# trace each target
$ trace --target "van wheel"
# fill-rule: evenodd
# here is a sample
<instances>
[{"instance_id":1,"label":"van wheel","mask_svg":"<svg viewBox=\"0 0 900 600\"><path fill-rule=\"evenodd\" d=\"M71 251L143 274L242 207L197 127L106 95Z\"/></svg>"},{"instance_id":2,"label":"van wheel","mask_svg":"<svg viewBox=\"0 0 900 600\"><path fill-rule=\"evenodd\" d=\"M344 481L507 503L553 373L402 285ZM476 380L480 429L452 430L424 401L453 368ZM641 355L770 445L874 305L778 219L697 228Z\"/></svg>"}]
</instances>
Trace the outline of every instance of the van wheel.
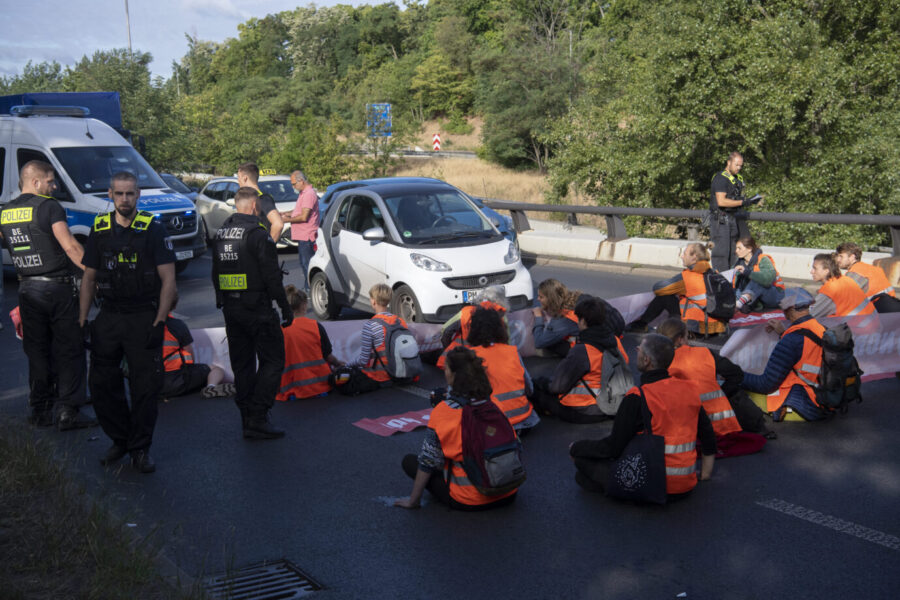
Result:
<instances>
[{"instance_id":1,"label":"van wheel","mask_svg":"<svg viewBox=\"0 0 900 600\"><path fill-rule=\"evenodd\" d=\"M400 285L393 293L391 304L391 312L408 322L424 322L418 301L412 289L406 285Z\"/></svg>"},{"instance_id":2,"label":"van wheel","mask_svg":"<svg viewBox=\"0 0 900 600\"><path fill-rule=\"evenodd\" d=\"M314 313L319 320L334 320L339 316L341 307L336 305L333 292L325 272L319 271L313 275L310 285L310 299Z\"/></svg>"}]
</instances>

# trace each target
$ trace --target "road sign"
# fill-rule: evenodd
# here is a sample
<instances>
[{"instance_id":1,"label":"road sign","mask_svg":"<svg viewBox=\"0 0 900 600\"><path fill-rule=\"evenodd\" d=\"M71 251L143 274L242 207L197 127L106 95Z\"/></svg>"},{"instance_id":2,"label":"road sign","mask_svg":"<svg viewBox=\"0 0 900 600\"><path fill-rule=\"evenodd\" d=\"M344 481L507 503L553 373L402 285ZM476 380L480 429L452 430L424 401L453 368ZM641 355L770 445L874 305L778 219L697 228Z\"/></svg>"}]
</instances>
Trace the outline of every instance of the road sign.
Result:
<instances>
[{"instance_id":1,"label":"road sign","mask_svg":"<svg viewBox=\"0 0 900 600\"><path fill-rule=\"evenodd\" d=\"M436 151L440 151L441 149L441 144L442 142L441 137L439 133L435 133L433 136L433 150Z\"/></svg>"},{"instance_id":2,"label":"road sign","mask_svg":"<svg viewBox=\"0 0 900 600\"><path fill-rule=\"evenodd\" d=\"M392 133L391 103L370 103L366 105L367 124L367 128L369 132L369 137L391 137Z\"/></svg>"}]
</instances>

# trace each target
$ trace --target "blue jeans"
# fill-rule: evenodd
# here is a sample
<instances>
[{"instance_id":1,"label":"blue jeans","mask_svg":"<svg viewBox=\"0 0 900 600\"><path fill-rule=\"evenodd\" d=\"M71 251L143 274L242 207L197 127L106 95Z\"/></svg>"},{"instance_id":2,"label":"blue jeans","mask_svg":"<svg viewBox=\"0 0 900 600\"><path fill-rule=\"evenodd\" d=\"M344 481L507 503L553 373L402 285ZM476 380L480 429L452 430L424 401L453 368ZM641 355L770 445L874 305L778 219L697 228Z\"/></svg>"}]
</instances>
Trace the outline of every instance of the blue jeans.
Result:
<instances>
[{"instance_id":1,"label":"blue jeans","mask_svg":"<svg viewBox=\"0 0 900 600\"><path fill-rule=\"evenodd\" d=\"M739 297L743 294L751 294L751 301L747 304L751 305L758 299L767 308L778 308L781 300L784 296L784 290L773 286L765 287L754 281L750 281L743 289L736 291L736 296Z\"/></svg>"},{"instance_id":2,"label":"blue jeans","mask_svg":"<svg viewBox=\"0 0 900 600\"><path fill-rule=\"evenodd\" d=\"M309 283L307 277L309 262L315 252L314 247L316 242L312 241L298 241L297 245L298 251L301 274L301 283L300 288L308 292L309 292Z\"/></svg>"}]
</instances>

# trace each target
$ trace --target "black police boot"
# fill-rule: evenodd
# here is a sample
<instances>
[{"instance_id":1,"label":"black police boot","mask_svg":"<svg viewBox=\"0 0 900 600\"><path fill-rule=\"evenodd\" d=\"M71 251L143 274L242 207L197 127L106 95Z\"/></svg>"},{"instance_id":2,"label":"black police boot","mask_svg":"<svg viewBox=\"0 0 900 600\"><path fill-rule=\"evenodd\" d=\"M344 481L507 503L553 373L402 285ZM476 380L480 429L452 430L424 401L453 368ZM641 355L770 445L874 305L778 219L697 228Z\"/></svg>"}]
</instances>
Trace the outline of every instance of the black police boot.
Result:
<instances>
[{"instance_id":1,"label":"black police boot","mask_svg":"<svg viewBox=\"0 0 900 600\"><path fill-rule=\"evenodd\" d=\"M58 411L57 422L57 427L59 431L64 431L92 427L98 425L98 420L87 417L81 414L77 408L68 406L64 406Z\"/></svg>"},{"instance_id":2,"label":"black police boot","mask_svg":"<svg viewBox=\"0 0 900 600\"><path fill-rule=\"evenodd\" d=\"M156 467L155 463L150 455L148 450L144 449L131 452L131 463L133 468L142 473L151 473L155 471Z\"/></svg>"},{"instance_id":3,"label":"black police boot","mask_svg":"<svg viewBox=\"0 0 900 600\"><path fill-rule=\"evenodd\" d=\"M269 421L267 413L259 415L248 415L243 427L243 437L247 439L275 439L284 437L286 431L275 428Z\"/></svg>"},{"instance_id":4,"label":"black police boot","mask_svg":"<svg viewBox=\"0 0 900 600\"><path fill-rule=\"evenodd\" d=\"M104 466L109 466L121 460L128 452L125 447L114 443L99 460L100 464Z\"/></svg>"}]
</instances>

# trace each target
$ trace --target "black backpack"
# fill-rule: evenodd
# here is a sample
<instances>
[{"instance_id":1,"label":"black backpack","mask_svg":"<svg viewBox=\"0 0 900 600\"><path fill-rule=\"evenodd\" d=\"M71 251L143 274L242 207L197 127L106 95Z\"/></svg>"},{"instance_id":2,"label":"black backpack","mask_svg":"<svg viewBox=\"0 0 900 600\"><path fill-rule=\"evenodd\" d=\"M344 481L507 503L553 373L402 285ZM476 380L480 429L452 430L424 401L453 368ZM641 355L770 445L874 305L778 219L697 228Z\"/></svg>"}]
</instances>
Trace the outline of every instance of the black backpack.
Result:
<instances>
[{"instance_id":1,"label":"black backpack","mask_svg":"<svg viewBox=\"0 0 900 600\"><path fill-rule=\"evenodd\" d=\"M863 373L853 353L854 343L850 327L844 322L826 329L822 338L807 329L799 329L795 331L810 339L822 347L823 351L822 364L819 375L819 381L815 388L816 401L821 407L836 410L843 414L847 412L849 403L853 401L861 402L861 377Z\"/></svg>"},{"instance_id":2,"label":"black backpack","mask_svg":"<svg viewBox=\"0 0 900 600\"><path fill-rule=\"evenodd\" d=\"M703 275L706 293L706 305L705 312L707 316L726 323L734 316L736 305L736 298L734 287L719 273L712 269L708 269Z\"/></svg>"}]
</instances>

